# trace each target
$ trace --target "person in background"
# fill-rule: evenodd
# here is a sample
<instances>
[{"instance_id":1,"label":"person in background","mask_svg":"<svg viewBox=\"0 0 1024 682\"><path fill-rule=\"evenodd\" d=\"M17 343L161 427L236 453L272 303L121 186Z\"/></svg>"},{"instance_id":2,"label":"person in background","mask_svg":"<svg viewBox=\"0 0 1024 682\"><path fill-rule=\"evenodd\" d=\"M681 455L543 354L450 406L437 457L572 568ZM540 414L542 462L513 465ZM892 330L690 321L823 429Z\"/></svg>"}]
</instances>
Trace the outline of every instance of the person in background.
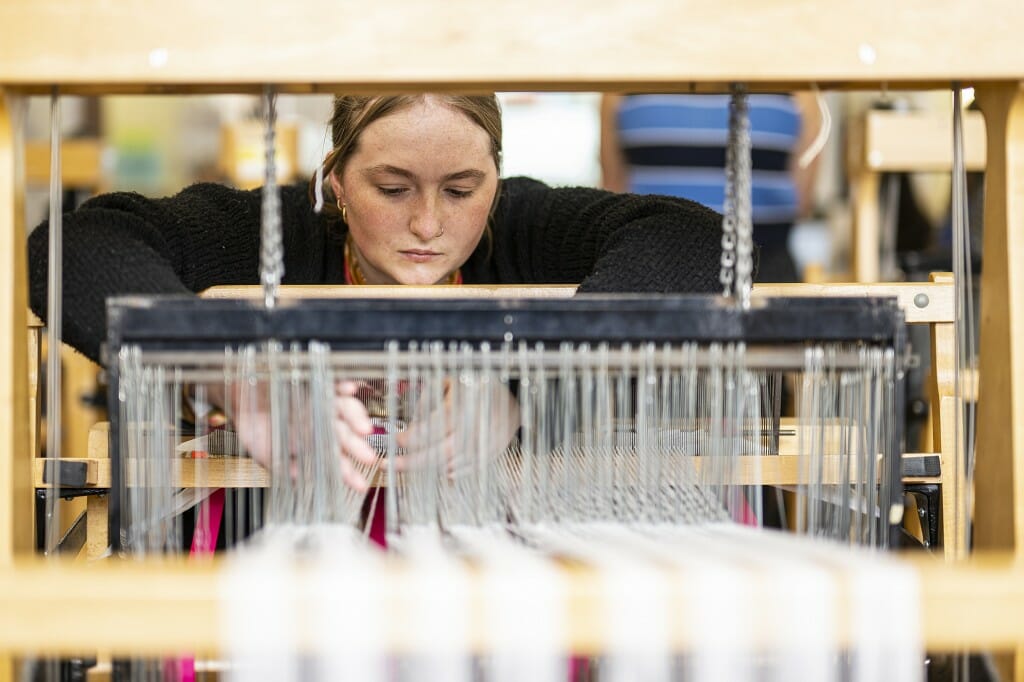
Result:
<instances>
[{"instance_id":1,"label":"person in background","mask_svg":"<svg viewBox=\"0 0 1024 682\"><path fill-rule=\"evenodd\" d=\"M723 208L729 95L655 94L649 95L604 95L601 107L601 143L600 154L603 188L613 191L685 197L721 212ZM752 160L752 201L755 244L759 247L758 282L785 282L801 280L787 245L793 224L811 213L816 161L801 169L797 161L815 138L820 126L820 111L815 97L809 93L791 94L749 95Z\"/></svg>"}]
</instances>

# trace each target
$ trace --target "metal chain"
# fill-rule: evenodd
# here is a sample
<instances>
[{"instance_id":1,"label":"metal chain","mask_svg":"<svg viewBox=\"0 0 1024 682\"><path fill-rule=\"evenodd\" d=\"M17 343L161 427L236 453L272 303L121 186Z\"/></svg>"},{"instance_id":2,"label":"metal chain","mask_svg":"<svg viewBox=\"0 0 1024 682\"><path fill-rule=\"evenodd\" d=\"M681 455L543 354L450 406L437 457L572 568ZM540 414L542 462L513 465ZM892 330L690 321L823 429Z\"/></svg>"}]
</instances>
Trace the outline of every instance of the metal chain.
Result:
<instances>
[{"instance_id":1,"label":"metal chain","mask_svg":"<svg viewBox=\"0 0 1024 682\"><path fill-rule=\"evenodd\" d=\"M752 258L753 251L751 195L751 143L749 117L746 87L736 83L732 88L729 111L729 128L726 148L725 187L721 266L720 280L726 296L734 296L740 307L749 308L753 269Z\"/></svg>"},{"instance_id":2,"label":"metal chain","mask_svg":"<svg viewBox=\"0 0 1024 682\"><path fill-rule=\"evenodd\" d=\"M736 220L735 199L736 195L735 176L736 134L733 118L733 104L735 97L730 100L730 114L727 140L725 154L725 182L723 208L721 268L720 275L720 281L723 287L723 294L728 297L732 296L735 277L736 249Z\"/></svg>"},{"instance_id":3,"label":"metal chain","mask_svg":"<svg viewBox=\"0 0 1024 682\"><path fill-rule=\"evenodd\" d=\"M268 86L264 89L265 121L265 179L262 194L260 258L260 278L263 289L265 305L268 309L275 307L278 296L278 289L284 274L284 262L279 189L277 185L275 160L276 96L272 87Z\"/></svg>"}]
</instances>

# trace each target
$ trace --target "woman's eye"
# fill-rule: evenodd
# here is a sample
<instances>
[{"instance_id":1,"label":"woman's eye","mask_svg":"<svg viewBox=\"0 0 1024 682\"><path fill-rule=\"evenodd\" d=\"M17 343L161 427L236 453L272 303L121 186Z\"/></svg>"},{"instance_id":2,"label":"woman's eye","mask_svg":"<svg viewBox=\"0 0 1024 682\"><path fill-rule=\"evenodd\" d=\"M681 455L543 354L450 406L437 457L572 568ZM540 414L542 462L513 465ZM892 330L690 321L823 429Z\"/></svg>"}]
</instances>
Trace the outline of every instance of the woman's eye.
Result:
<instances>
[{"instance_id":1,"label":"woman's eye","mask_svg":"<svg viewBox=\"0 0 1024 682\"><path fill-rule=\"evenodd\" d=\"M393 187L379 186L378 188L381 193L386 196L392 197L396 197L401 195L407 191L407 188L403 187Z\"/></svg>"},{"instance_id":2,"label":"woman's eye","mask_svg":"<svg viewBox=\"0 0 1024 682\"><path fill-rule=\"evenodd\" d=\"M466 190L454 188L449 188L445 191L451 196L455 198L467 198L472 194L472 190Z\"/></svg>"}]
</instances>

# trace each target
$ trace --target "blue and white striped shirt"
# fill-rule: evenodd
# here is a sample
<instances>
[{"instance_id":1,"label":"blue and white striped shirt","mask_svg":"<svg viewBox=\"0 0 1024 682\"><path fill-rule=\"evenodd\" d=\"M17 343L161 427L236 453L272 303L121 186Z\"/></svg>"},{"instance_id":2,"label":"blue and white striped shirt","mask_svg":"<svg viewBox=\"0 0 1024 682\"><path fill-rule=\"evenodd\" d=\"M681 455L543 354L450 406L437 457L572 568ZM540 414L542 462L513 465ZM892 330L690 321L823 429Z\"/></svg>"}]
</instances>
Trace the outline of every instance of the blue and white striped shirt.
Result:
<instances>
[{"instance_id":1,"label":"blue and white striped shirt","mask_svg":"<svg viewBox=\"0 0 1024 682\"><path fill-rule=\"evenodd\" d=\"M691 199L719 211L723 209L729 96L725 95L631 95L623 98L618 114L618 127L622 149L628 164L628 191L643 194L664 194ZM750 95L749 103L752 155L752 200L754 225L789 225L798 217L797 189L789 171L790 159L798 140L801 124L800 114L792 97L788 95Z\"/></svg>"}]
</instances>

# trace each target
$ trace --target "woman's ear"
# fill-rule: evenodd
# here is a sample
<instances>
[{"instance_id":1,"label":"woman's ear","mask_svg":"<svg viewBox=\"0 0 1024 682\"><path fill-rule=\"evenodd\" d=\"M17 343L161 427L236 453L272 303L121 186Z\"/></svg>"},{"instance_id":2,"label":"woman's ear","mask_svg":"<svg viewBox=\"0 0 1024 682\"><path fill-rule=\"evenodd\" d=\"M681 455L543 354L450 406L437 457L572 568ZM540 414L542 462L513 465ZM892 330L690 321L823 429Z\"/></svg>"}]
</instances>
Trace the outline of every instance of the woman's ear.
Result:
<instances>
[{"instance_id":1,"label":"woman's ear","mask_svg":"<svg viewBox=\"0 0 1024 682\"><path fill-rule=\"evenodd\" d=\"M345 194L341 183L336 173L332 171L328 176L328 180L332 189L335 198L343 204L346 203Z\"/></svg>"}]
</instances>

